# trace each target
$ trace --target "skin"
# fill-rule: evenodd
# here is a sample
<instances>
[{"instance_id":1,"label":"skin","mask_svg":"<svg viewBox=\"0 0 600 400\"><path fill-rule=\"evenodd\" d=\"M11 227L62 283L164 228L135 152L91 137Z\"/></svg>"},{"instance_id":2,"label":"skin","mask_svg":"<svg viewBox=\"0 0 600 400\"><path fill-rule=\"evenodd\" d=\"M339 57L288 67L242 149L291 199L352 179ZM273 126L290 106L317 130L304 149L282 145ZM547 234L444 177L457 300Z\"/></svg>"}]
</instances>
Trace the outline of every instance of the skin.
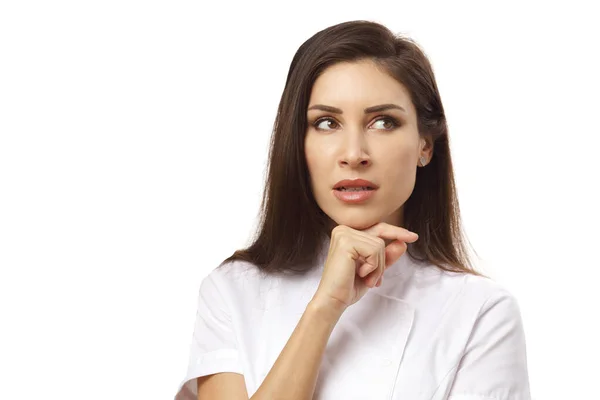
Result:
<instances>
[{"instance_id":1,"label":"skin","mask_svg":"<svg viewBox=\"0 0 600 400\"><path fill-rule=\"evenodd\" d=\"M429 137L420 137L417 127L417 114L407 89L399 82L381 70L371 61L337 63L329 67L315 82L312 89L307 112L308 127L305 138L305 153L313 191L317 204L331 219L331 229L337 225L345 225L358 230L363 230L383 221L396 226L403 226L403 206L413 191L420 157L425 156L425 166L431 158L433 145ZM379 186L372 197L364 203L351 205L338 200L333 194L333 187L341 179L365 178ZM407 111L392 109L365 114L363 109L382 104L397 104ZM339 108L343 114L310 108L316 105L325 105ZM394 121L388 118L394 118L399 126L394 126Z\"/></svg>"}]
</instances>

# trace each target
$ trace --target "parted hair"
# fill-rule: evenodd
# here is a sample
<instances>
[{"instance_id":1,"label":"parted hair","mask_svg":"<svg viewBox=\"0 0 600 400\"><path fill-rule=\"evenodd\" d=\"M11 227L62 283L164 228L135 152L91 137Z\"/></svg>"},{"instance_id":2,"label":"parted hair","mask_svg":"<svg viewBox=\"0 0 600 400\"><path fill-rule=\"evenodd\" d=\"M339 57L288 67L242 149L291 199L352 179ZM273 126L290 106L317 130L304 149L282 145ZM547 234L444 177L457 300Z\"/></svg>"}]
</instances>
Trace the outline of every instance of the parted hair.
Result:
<instances>
[{"instance_id":1,"label":"parted hair","mask_svg":"<svg viewBox=\"0 0 600 400\"><path fill-rule=\"evenodd\" d=\"M424 52L415 41L405 35L394 33L384 26L373 21L357 20L333 25L316 33L300 46L292 59L274 123L269 150L265 184L259 214L258 224L250 245L246 248L237 250L219 265L240 259L254 264L264 273L304 273L315 264L322 241L331 235L331 220L319 207L313 195L305 156L304 141L308 124L306 114L312 88L316 79L327 68L335 63L371 60L407 89L416 110L419 136L431 138L434 146L431 161L424 167L418 167L414 189L404 205L403 227L419 234L419 239L408 247L407 254L414 259L433 264L444 270L469 273L480 275L471 264L462 227L449 145L448 128L443 106L430 62Z\"/></svg>"}]
</instances>

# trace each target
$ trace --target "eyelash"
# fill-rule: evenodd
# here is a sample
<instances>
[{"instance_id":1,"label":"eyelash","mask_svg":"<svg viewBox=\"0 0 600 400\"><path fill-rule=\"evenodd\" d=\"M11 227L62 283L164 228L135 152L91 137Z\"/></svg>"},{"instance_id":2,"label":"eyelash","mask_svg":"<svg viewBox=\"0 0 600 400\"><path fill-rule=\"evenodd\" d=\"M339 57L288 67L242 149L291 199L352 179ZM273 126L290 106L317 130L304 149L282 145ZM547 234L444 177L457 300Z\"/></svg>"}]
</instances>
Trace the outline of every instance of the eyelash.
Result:
<instances>
[{"instance_id":1,"label":"eyelash","mask_svg":"<svg viewBox=\"0 0 600 400\"><path fill-rule=\"evenodd\" d=\"M388 116L380 116L373 122L376 122L380 120L386 120L391 122L395 125L391 128L389 129L385 129L383 130L389 131L393 130L399 127L400 123L395 118ZM330 117L324 117L317 119L312 125L314 128L320 131L330 131L330 129L322 129L318 128L318 125L322 122L328 120L334 121L337 125L337 121Z\"/></svg>"}]
</instances>

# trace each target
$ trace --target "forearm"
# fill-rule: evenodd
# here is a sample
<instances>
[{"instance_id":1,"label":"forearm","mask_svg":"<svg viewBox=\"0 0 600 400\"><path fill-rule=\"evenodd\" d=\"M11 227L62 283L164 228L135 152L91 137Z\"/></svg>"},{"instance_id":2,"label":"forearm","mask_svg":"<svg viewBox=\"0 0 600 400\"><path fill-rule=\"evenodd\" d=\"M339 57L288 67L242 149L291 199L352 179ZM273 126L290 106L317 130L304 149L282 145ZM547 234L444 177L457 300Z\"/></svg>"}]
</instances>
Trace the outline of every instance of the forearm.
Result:
<instances>
[{"instance_id":1,"label":"forearm","mask_svg":"<svg viewBox=\"0 0 600 400\"><path fill-rule=\"evenodd\" d=\"M343 311L329 306L313 299L308 305L300 320L285 346L257 391L250 400L308 400L312 399L323 354L331 334Z\"/></svg>"}]
</instances>

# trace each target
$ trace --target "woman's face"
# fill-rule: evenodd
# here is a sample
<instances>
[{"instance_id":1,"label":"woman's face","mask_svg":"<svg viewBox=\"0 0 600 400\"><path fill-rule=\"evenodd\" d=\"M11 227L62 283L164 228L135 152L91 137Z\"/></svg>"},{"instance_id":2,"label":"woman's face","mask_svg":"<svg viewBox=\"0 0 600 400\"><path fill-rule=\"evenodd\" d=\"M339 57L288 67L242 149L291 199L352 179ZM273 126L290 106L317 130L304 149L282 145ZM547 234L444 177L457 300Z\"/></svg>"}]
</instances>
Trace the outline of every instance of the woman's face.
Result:
<instances>
[{"instance_id":1,"label":"woman's face","mask_svg":"<svg viewBox=\"0 0 600 400\"><path fill-rule=\"evenodd\" d=\"M370 61L339 63L331 66L314 82L307 111L308 126L305 138L305 154L309 170L312 188L317 204L335 223L361 230L380 222L403 226L403 205L413 191L420 156L426 156L426 164L430 159L431 151L427 141L418 135L416 113L408 92L402 84L380 70ZM378 186L367 200L356 203L348 203L337 198L334 187L340 180L358 178L368 180ZM401 107L365 113L365 109L377 106L391 104ZM340 110L321 110L320 106L334 107Z\"/></svg>"}]
</instances>

